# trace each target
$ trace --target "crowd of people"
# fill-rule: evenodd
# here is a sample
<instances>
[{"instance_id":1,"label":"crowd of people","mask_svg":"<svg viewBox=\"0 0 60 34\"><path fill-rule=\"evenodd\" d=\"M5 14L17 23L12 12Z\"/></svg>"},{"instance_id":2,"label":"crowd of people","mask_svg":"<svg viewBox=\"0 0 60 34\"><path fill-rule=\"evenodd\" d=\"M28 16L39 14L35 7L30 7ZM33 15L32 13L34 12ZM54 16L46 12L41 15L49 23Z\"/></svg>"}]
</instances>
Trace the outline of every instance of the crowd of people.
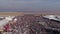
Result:
<instances>
[{"instance_id":1,"label":"crowd of people","mask_svg":"<svg viewBox=\"0 0 60 34\"><path fill-rule=\"evenodd\" d=\"M20 16L14 17L18 19L17 20L16 22L12 24L10 23L11 24L7 27L8 26L4 27L7 29L5 30L9 30L6 28L8 28L10 27L10 31L9 32L12 32L12 34L47 34L47 33L43 25L38 22L46 22L45 26L46 25L49 27L58 27L56 26L60 27L60 24L59 26L60 22L59 24L54 21L52 21L48 19L47 20L45 19L41 16L28 15L23 15L25 16ZM7 32L8 32L8 31L7 31Z\"/></svg>"}]
</instances>

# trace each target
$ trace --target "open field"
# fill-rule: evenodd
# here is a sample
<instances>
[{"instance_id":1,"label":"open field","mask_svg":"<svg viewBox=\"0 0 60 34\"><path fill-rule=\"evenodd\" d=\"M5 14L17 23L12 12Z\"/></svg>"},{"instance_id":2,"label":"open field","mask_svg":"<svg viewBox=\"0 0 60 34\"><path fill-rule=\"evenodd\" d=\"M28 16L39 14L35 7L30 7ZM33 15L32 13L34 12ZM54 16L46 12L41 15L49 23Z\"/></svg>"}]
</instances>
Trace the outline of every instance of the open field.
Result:
<instances>
[{"instance_id":1,"label":"open field","mask_svg":"<svg viewBox=\"0 0 60 34\"><path fill-rule=\"evenodd\" d=\"M23 15L23 13L19 12L21 13L15 12L0 12L0 15L3 16L10 16L8 15L12 16Z\"/></svg>"},{"instance_id":2,"label":"open field","mask_svg":"<svg viewBox=\"0 0 60 34\"><path fill-rule=\"evenodd\" d=\"M37 12L39 13L29 12L0 12L0 16L10 16L8 15L13 16L19 16L17 15L21 16L25 14L29 14L40 15L47 15L54 14L52 15L56 14L54 15L60 15L59 13L46 13L42 12L44 13Z\"/></svg>"}]
</instances>

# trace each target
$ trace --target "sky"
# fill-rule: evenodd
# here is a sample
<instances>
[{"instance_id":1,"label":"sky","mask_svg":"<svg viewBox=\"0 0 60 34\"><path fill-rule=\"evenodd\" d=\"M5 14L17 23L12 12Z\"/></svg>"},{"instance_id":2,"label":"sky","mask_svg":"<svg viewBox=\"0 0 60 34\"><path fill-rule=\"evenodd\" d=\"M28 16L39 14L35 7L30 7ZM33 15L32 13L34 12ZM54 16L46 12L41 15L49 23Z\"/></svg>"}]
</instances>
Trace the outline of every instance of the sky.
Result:
<instances>
[{"instance_id":1,"label":"sky","mask_svg":"<svg viewBox=\"0 0 60 34\"><path fill-rule=\"evenodd\" d=\"M57 11L60 10L60 0L0 0L0 11L37 11L46 10L51 11L49 10L53 11Z\"/></svg>"}]
</instances>

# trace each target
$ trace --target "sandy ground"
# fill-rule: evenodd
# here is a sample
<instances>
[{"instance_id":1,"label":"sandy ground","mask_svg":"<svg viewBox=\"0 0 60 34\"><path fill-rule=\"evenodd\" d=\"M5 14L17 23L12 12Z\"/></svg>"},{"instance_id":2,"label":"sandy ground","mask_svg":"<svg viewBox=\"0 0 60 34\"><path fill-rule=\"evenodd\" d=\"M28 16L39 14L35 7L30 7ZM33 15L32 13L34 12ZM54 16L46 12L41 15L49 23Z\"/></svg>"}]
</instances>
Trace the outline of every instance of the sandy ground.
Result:
<instances>
[{"instance_id":1,"label":"sandy ground","mask_svg":"<svg viewBox=\"0 0 60 34\"><path fill-rule=\"evenodd\" d=\"M55 13L39 13L41 12L37 13L27 12L0 12L0 16L19 16L17 15L21 16L25 14L29 14L40 15L45 15L50 14L48 15L53 14ZM54 14L56 15L60 15L60 14L56 13Z\"/></svg>"},{"instance_id":2,"label":"sandy ground","mask_svg":"<svg viewBox=\"0 0 60 34\"><path fill-rule=\"evenodd\" d=\"M20 13L16 12L0 12L0 16L10 16L8 15L12 16L23 15L23 13L21 11Z\"/></svg>"}]
</instances>

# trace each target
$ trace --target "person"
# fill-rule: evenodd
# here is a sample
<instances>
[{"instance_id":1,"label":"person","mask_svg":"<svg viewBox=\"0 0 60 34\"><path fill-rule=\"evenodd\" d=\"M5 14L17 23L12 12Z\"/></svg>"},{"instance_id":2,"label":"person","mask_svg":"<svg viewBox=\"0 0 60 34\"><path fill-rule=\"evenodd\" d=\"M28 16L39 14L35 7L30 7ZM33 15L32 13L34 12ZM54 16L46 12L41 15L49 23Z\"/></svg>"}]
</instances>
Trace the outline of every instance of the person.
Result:
<instances>
[{"instance_id":1,"label":"person","mask_svg":"<svg viewBox=\"0 0 60 34\"><path fill-rule=\"evenodd\" d=\"M9 24L8 24L4 26L4 31L7 32L8 32L10 28Z\"/></svg>"}]
</instances>

